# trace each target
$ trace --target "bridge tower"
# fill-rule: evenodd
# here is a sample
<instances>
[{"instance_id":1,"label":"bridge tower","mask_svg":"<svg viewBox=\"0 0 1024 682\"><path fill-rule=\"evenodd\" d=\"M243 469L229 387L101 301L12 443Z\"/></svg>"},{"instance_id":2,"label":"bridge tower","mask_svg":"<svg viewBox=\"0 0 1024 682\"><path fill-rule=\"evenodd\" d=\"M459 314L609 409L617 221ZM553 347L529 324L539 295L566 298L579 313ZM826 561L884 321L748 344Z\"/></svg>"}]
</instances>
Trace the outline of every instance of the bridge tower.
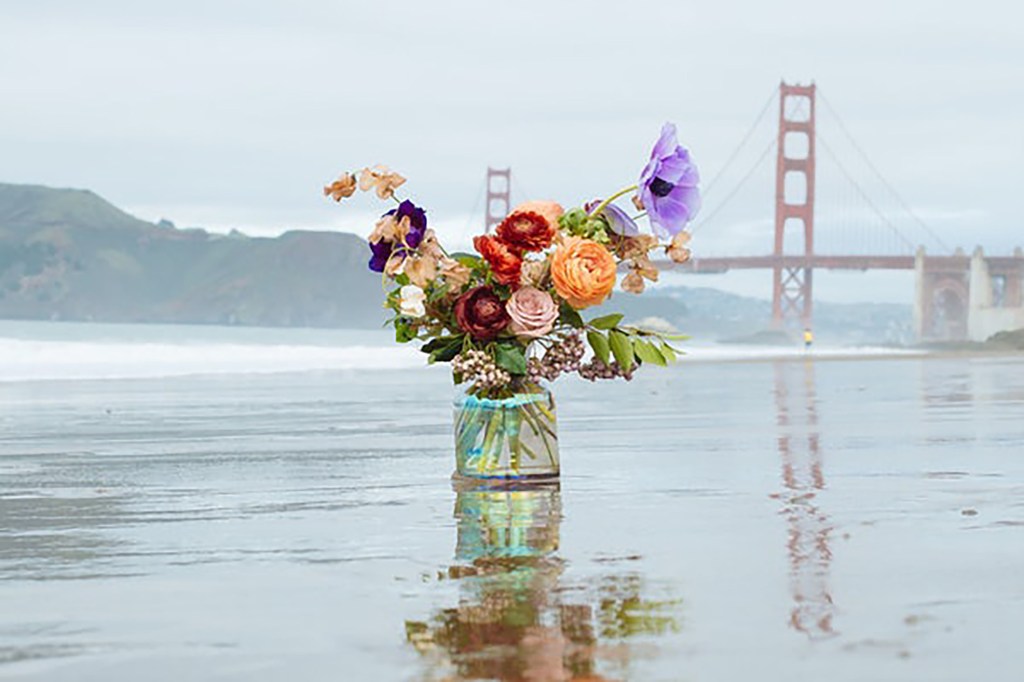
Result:
<instances>
[{"instance_id":1,"label":"bridge tower","mask_svg":"<svg viewBox=\"0 0 1024 682\"><path fill-rule=\"evenodd\" d=\"M511 168L499 169L487 168L487 195L485 232L489 234L508 214L511 209L510 202Z\"/></svg>"},{"instance_id":2,"label":"bridge tower","mask_svg":"<svg viewBox=\"0 0 1024 682\"><path fill-rule=\"evenodd\" d=\"M787 84L783 81L780 85L776 176L773 293L773 326L780 328L796 324L807 326L811 325L813 272L809 260L813 255L815 178L815 85L804 86ZM790 239L794 238L793 232L803 231L803 255L808 261L794 266L785 262L787 226L791 228Z\"/></svg>"}]
</instances>

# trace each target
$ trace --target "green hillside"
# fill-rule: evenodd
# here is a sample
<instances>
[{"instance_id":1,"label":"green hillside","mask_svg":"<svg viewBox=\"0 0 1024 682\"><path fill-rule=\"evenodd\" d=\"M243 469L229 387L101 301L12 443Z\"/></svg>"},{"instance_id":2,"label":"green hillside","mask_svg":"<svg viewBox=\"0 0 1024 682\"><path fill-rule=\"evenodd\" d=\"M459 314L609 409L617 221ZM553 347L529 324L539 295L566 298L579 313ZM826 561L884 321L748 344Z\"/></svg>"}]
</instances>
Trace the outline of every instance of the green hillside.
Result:
<instances>
[{"instance_id":1,"label":"green hillside","mask_svg":"<svg viewBox=\"0 0 1024 682\"><path fill-rule=\"evenodd\" d=\"M214 235L201 230L182 230L138 220L89 191L0 184L0 318L83 320L114 322L173 322L280 326L375 327L383 320L379 278L365 268L367 249L362 239L350 234L295 231L273 239Z\"/></svg>"},{"instance_id":2,"label":"green hillside","mask_svg":"<svg viewBox=\"0 0 1024 682\"><path fill-rule=\"evenodd\" d=\"M379 327L384 318L380 277L366 269L368 253L364 240L352 234L296 231L274 238L249 238L239 234L215 235L200 229L177 230L169 223L154 224L136 219L89 191L0 184L0 318L365 328ZM770 319L770 303L707 288L663 287L637 296L618 291L606 304L590 313L623 312L629 321L656 319L704 340L736 338L765 330ZM875 304L831 304L817 303L814 329L824 342L901 342L910 335L910 306Z\"/></svg>"}]
</instances>

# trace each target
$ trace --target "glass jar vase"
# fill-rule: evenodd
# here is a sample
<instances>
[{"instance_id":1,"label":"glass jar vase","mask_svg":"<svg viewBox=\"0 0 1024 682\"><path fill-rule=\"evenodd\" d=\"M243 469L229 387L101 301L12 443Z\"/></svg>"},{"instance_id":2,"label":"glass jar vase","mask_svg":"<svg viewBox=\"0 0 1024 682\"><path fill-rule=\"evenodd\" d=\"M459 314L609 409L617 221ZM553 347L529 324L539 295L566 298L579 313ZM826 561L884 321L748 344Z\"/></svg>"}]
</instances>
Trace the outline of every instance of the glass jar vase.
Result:
<instances>
[{"instance_id":1,"label":"glass jar vase","mask_svg":"<svg viewBox=\"0 0 1024 682\"><path fill-rule=\"evenodd\" d=\"M456 460L456 476L472 479L530 480L556 479L560 472L555 403L551 392L545 387L532 384L508 397L496 399L478 397L464 392L458 391L453 404Z\"/></svg>"}]
</instances>

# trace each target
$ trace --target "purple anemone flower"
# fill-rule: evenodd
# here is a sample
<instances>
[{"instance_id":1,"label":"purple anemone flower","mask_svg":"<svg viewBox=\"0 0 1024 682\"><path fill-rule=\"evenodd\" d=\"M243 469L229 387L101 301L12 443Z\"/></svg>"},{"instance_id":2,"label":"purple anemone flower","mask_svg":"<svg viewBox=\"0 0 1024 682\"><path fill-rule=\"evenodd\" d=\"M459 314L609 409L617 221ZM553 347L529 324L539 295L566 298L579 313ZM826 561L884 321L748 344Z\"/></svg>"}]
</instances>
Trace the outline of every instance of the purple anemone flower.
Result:
<instances>
[{"instance_id":1,"label":"purple anemone flower","mask_svg":"<svg viewBox=\"0 0 1024 682\"><path fill-rule=\"evenodd\" d=\"M612 232L621 236L631 237L639 235L639 229L634 220L623 210L614 204L609 204L602 209L601 214L606 220ZM594 200L584 205L584 209L588 213L592 211L600 204L600 200Z\"/></svg>"},{"instance_id":2,"label":"purple anemone flower","mask_svg":"<svg viewBox=\"0 0 1024 682\"><path fill-rule=\"evenodd\" d=\"M640 197L655 232L666 238L679 233L696 214L700 207L700 194L698 189L699 175L696 165L692 162L689 152L678 144L676 126L666 122L652 151L651 159L641 173L639 184Z\"/></svg>"},{"instance_id":3,"label":"purple anemone flower","mask_svg":"<svg viewBox=\"0 0 1024 682\"><path fill-rule=\"evenodd\" d=\"M370 270L376 272L383 272L393 250L393 243L383 240L376 243L369 243L372 254L368 264Z\"/></svg>"},{"instance_id":4,"label":"purple anemone flower","mask_svg":"<svg viewBox=\"0 0 1024 682\"><path fill-rule=\"evenodd\" d=\"M425 211L407 200L403 200L397 209L393 209L385 213L384 216L395 216L396 220L409 218L410 230L403 245L384 240L369 245L372 253L369 263L369 269L375 272L383 272L388 261L395 251L404 256L406 251L417 248L420 244L425 234L427 223Z\"/></svg>"}]
</instances>

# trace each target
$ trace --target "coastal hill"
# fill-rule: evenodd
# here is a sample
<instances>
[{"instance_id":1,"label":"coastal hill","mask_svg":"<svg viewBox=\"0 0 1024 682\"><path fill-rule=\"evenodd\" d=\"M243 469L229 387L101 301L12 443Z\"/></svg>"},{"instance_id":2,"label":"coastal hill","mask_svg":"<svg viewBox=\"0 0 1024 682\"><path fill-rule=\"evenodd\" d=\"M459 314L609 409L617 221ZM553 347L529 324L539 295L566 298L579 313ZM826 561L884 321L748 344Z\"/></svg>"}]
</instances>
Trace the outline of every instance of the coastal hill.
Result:
<instances>
[{"instance_id":1,"label":"coastal hill","mask_svg":"<svg viewBox=\"0 0 1024 682\"><path fill-rule=\"evenodd\" d=\"M251 238L237 232L225 236L197 228L179 229L167 221L153 224L131 216L90 191L25 185L0 184L0 318L112 322L137 322L357 328L379 328L387 315L382 306L381 277L367 269L368 250L364 239L350 233L292 231L275 238ZM686 303L673 297L617 295L614 304L633 320L655 315L676 321L686 317Z\"/></svg>"},{"instance_id":2,"label":"coastal hill","mask_svg":"<svg viewBox=\"0 0 1024 682\"><path fill-rule=\"evenodd\" d=\"M88 190L56 189L38 186L0 184L0 318L328 327L378 327L383 320L380 277L366 270L366 244L357 236L345 233L292 231L275 238L250 238L237 233L224 237L199 229L178 229L165 221L155 224L136 219Z\"/></svg>"},{"instance_id":3,"label":"coastal hill","mask_svg":"<svg viewBox=\"0 0 1024 682\"><path fill-rule=\"evenodd\" d=\"M379 328L384 319L380 276L367 270L368 249L364 240L356 235L332 232L292 231L275 238L251 238L237 232L225 236L197 228L179 229L169 222L150 223L131 216L90 191L0 183L0 319L174 323L351 328ZM709 288L662 287L638 296L619 292L592 313L623 312L629 321L645 320L669 325L703 339L738 339L763 331L770 317L770 303ZM903 341L911 330L909 305L817 303L816 328L820 338L840 342Z\"/></svg>"}]
</instances>

